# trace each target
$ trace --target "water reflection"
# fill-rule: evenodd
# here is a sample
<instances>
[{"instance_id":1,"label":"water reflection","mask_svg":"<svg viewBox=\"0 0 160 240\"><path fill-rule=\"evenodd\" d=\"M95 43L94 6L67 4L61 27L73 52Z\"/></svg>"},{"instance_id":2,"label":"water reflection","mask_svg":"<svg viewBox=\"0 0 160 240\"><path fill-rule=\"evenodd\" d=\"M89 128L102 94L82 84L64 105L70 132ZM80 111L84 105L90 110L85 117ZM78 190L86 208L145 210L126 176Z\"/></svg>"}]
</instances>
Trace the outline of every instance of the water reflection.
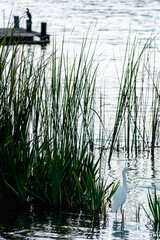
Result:
<instances>
[{"instance_id":1,"label":"water reflection","mask_svg":"<svg viewBox=\"0 0 160 240\"><path fill-rule=\"evenodd\" d=\"M68 213L56 213L45 211L40 211L29 213L23 211L18 215L16 219L15 216L10 218L9 215L5 217L0 219L0 233L1 239L5 238L6 239L61 239L82 239L80 238L90 239L94 238L98 239L100 235L101 230L106 228L106 221L96 217L84 215L81 212L76 214L76 213L72 214Z\"/></svg>"},{"instance_id":2,"label":"water reflection","mask_svg":"<svg viewBox=\"0 0 160 240\"><path fill-rule=\"evenodd\" d=\"M82 239L122 239L127 240L144 239L142 238L135 238L136 234L139 236L149 236L150 229L144 228L141 223L131 222L128 215L124 222L124 224L120 221L113 220L114 214L109 214L108 218L104 219L103 217L94 217L90 215L83 214L82 212L76 213L67 213L69 212L58 213L47 211L40 209L38 209L30 212L23 211L16 214L16 218L12 213L12 216L9 215L1 217L0 222L0 239L26 239L30 240L41 239L73 239L77 240Z\"/></svg>"},{"instance_id":3,"label":"water reflection","mask_svg":"<svg viewBox=\"0 0 160 240\"><path fill-rule=\"evenodd\" d=\"M122 222L113 221L113 231L112 235L117 238L126 240L129 239L129 231L124 229L124 223Z\"/></svg>"}]
</instances>

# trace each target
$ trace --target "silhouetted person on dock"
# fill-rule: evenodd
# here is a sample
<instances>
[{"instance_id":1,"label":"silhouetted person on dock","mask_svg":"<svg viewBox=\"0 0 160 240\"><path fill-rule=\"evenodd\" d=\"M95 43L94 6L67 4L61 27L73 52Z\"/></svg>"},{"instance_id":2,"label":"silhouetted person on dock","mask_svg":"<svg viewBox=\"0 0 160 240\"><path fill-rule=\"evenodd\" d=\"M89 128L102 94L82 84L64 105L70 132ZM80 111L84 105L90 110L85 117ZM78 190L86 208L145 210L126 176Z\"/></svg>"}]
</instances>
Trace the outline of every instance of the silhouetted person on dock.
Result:
<instances>
[{"instance_id":1,"label":"silhouetted person on dock","mask_svg":"<svg viewBox=\"0 0 160 240\"><path fill-rule=\"evenodd\" d=\"M31 12L30 14L28 7L26 10L28 11L26 11L28 18L28 27L27 29L30 33L31 31L32 21L32 17Z\"/></svg>"}]
</instances>

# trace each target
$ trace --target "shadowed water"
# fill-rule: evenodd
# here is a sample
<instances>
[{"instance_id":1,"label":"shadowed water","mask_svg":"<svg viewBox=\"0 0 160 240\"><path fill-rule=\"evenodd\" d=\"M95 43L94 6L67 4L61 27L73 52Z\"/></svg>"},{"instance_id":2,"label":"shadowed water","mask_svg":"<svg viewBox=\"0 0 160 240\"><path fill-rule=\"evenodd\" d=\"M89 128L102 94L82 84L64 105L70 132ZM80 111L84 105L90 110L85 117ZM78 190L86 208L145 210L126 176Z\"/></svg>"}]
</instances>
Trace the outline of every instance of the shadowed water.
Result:
<instances>
[{"instance_id":1,"label":"shadowed water","mask_svg":"<svg viewBox=\"0 0 160 240\"><path fill-rule=\"evenodd\" d=\"M68 44L68 49L72 52L76 52L80 50L82 40L90 27L88 38L93 38L93 44L99 37L96 55L97 61L100 61L100 65L97 83L97 91L102 93L105 98L108 112L107 119L112 120L111 116L116 105L119 84L118 77L120 77L122 69L122 62L128 36L130 30L130 38L133 39L137 33L142 44L152 34L158 34L160 27L160 1L152 0L140 1L132 0L128 1L124 0L77 0L73 1L65 0L30 0L26 1L10 0L0 0L0 27L6 26L12 10L11 23L14 15L21 16L21 26L25 27L26 16L25 11L28 6L32 14L33 22L33 29L39 31L41 21L47 22L47 31L51 36L51 43L43 50L37 45L39 52L44 51L49 56L52 51L52 37L56 35L57 44L61 45L62 38L65 32L65 39ZM136 223L136 211L139 204L143 204L148 210L147 199L147 195L148 189L152 190L155 185L157 186L157 192L160 196L160 166L159 151L156 151L154 160L150 158L147 152L140 154L137 159L130 159L124 158L123 152L118 155L113 155L111 162L111 169L106 165L107 155L104 159L102 169L102 173L108 184L114 180L117 181L121 178L121 171L126 164L137 169L127 174L128 178L128 193L127 200L124 206L125 214L125 218L124 225L122 225L120 212L116 221L115 214L111 214L111 208L107 209L108 215L106 219L102 217L98 218L85 215L81 213L76 214L64 213L59 214L35 212L28 213L22 212L16 214L16 216L9 213L5 216L0 213L0 239L94 239L127 239L131 240L146 239L160 239L152 230L152 226L149 224L142 207L140 211L140 221ZM156 41L156 46L160 46L160 40L158 35Z\"/></svg>"},{"instance_id":2,"label":"shadowed water","mask_svg":"<svg viewBox=\"0 0 160 240\"><path fill-rule=\"evenodd\" d=\"M116 239L144 239L142 238L148 239L151 234L149 230L146 231L146 227L141 224L133 220L131 225L128 221L123 225L121 221L110 219L110 213L107 219L100 218L89 216L83 215L82 213L76 214L63 213L59 214L45 213L40 213L40 212L35 215L22 213L14 219L7 218L7 222L0 225L1 229L1 239Z\"/></svg>"}]
</instances>

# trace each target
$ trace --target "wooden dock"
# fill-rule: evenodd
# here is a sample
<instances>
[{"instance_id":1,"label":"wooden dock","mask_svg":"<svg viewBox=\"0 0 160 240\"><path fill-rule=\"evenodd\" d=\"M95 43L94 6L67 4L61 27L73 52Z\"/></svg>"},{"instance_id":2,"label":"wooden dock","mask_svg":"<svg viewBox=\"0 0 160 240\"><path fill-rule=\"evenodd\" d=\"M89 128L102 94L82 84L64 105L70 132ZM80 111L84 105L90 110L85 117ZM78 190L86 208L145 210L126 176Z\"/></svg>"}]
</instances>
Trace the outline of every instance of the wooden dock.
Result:
<instances>
[{"instance_id":1,"label":"wooden dock","mask_svg":"<svg viewBox=\"0 0 160 240\"><path fill-rule=\"evenodd\" d=\"M26 26L26 29L24 28L19 27L19 23L15 22L15 27L13 28L0 28L0 42L4 41L5 44L39 44L43 45L49 43L50 41L50 37L47 33L46 35L46 23L41 23L41 32L32 31L31 29L28 30Z\"/></svg>"}]
</instances>

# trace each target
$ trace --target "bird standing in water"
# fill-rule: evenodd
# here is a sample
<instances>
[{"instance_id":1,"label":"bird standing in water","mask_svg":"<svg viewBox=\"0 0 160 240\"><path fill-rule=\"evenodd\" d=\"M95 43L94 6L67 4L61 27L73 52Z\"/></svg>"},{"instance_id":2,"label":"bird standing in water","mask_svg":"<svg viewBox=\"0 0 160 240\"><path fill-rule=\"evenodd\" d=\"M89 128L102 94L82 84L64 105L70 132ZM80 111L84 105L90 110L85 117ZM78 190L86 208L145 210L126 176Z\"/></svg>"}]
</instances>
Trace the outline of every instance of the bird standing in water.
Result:
<instances>
[{"instance_id":1,"label":"bird standing in water","mask_svg":"<svg viewBox=\"0 0 160 240\"><path fill-rule=\"evenodd\" d=\"M31 13L30 13L28 8L25 10L27 10L26 13L27 13L27 17L28 17L30 21L32 21L32 17Z\"/></svg>"},{"instance_id":2,"label":"bird standing in water","mask_svg":"<svg viewBox=\"0 0 160 240\"><path fill-rule=\"evenodd\" d=\"M126 174L128 170L136 170L134 169L129 169L128 167L124 167L123 172L122 170L123 181L123 185L118 188L113 197L112 206L112 211L113 213L117 212L117 211L121 206L121 211L122 209L122 205L125 203L127 194L127 179ZM123 216L122 217L123 219Z\"/></svg>"}]
</instances>

